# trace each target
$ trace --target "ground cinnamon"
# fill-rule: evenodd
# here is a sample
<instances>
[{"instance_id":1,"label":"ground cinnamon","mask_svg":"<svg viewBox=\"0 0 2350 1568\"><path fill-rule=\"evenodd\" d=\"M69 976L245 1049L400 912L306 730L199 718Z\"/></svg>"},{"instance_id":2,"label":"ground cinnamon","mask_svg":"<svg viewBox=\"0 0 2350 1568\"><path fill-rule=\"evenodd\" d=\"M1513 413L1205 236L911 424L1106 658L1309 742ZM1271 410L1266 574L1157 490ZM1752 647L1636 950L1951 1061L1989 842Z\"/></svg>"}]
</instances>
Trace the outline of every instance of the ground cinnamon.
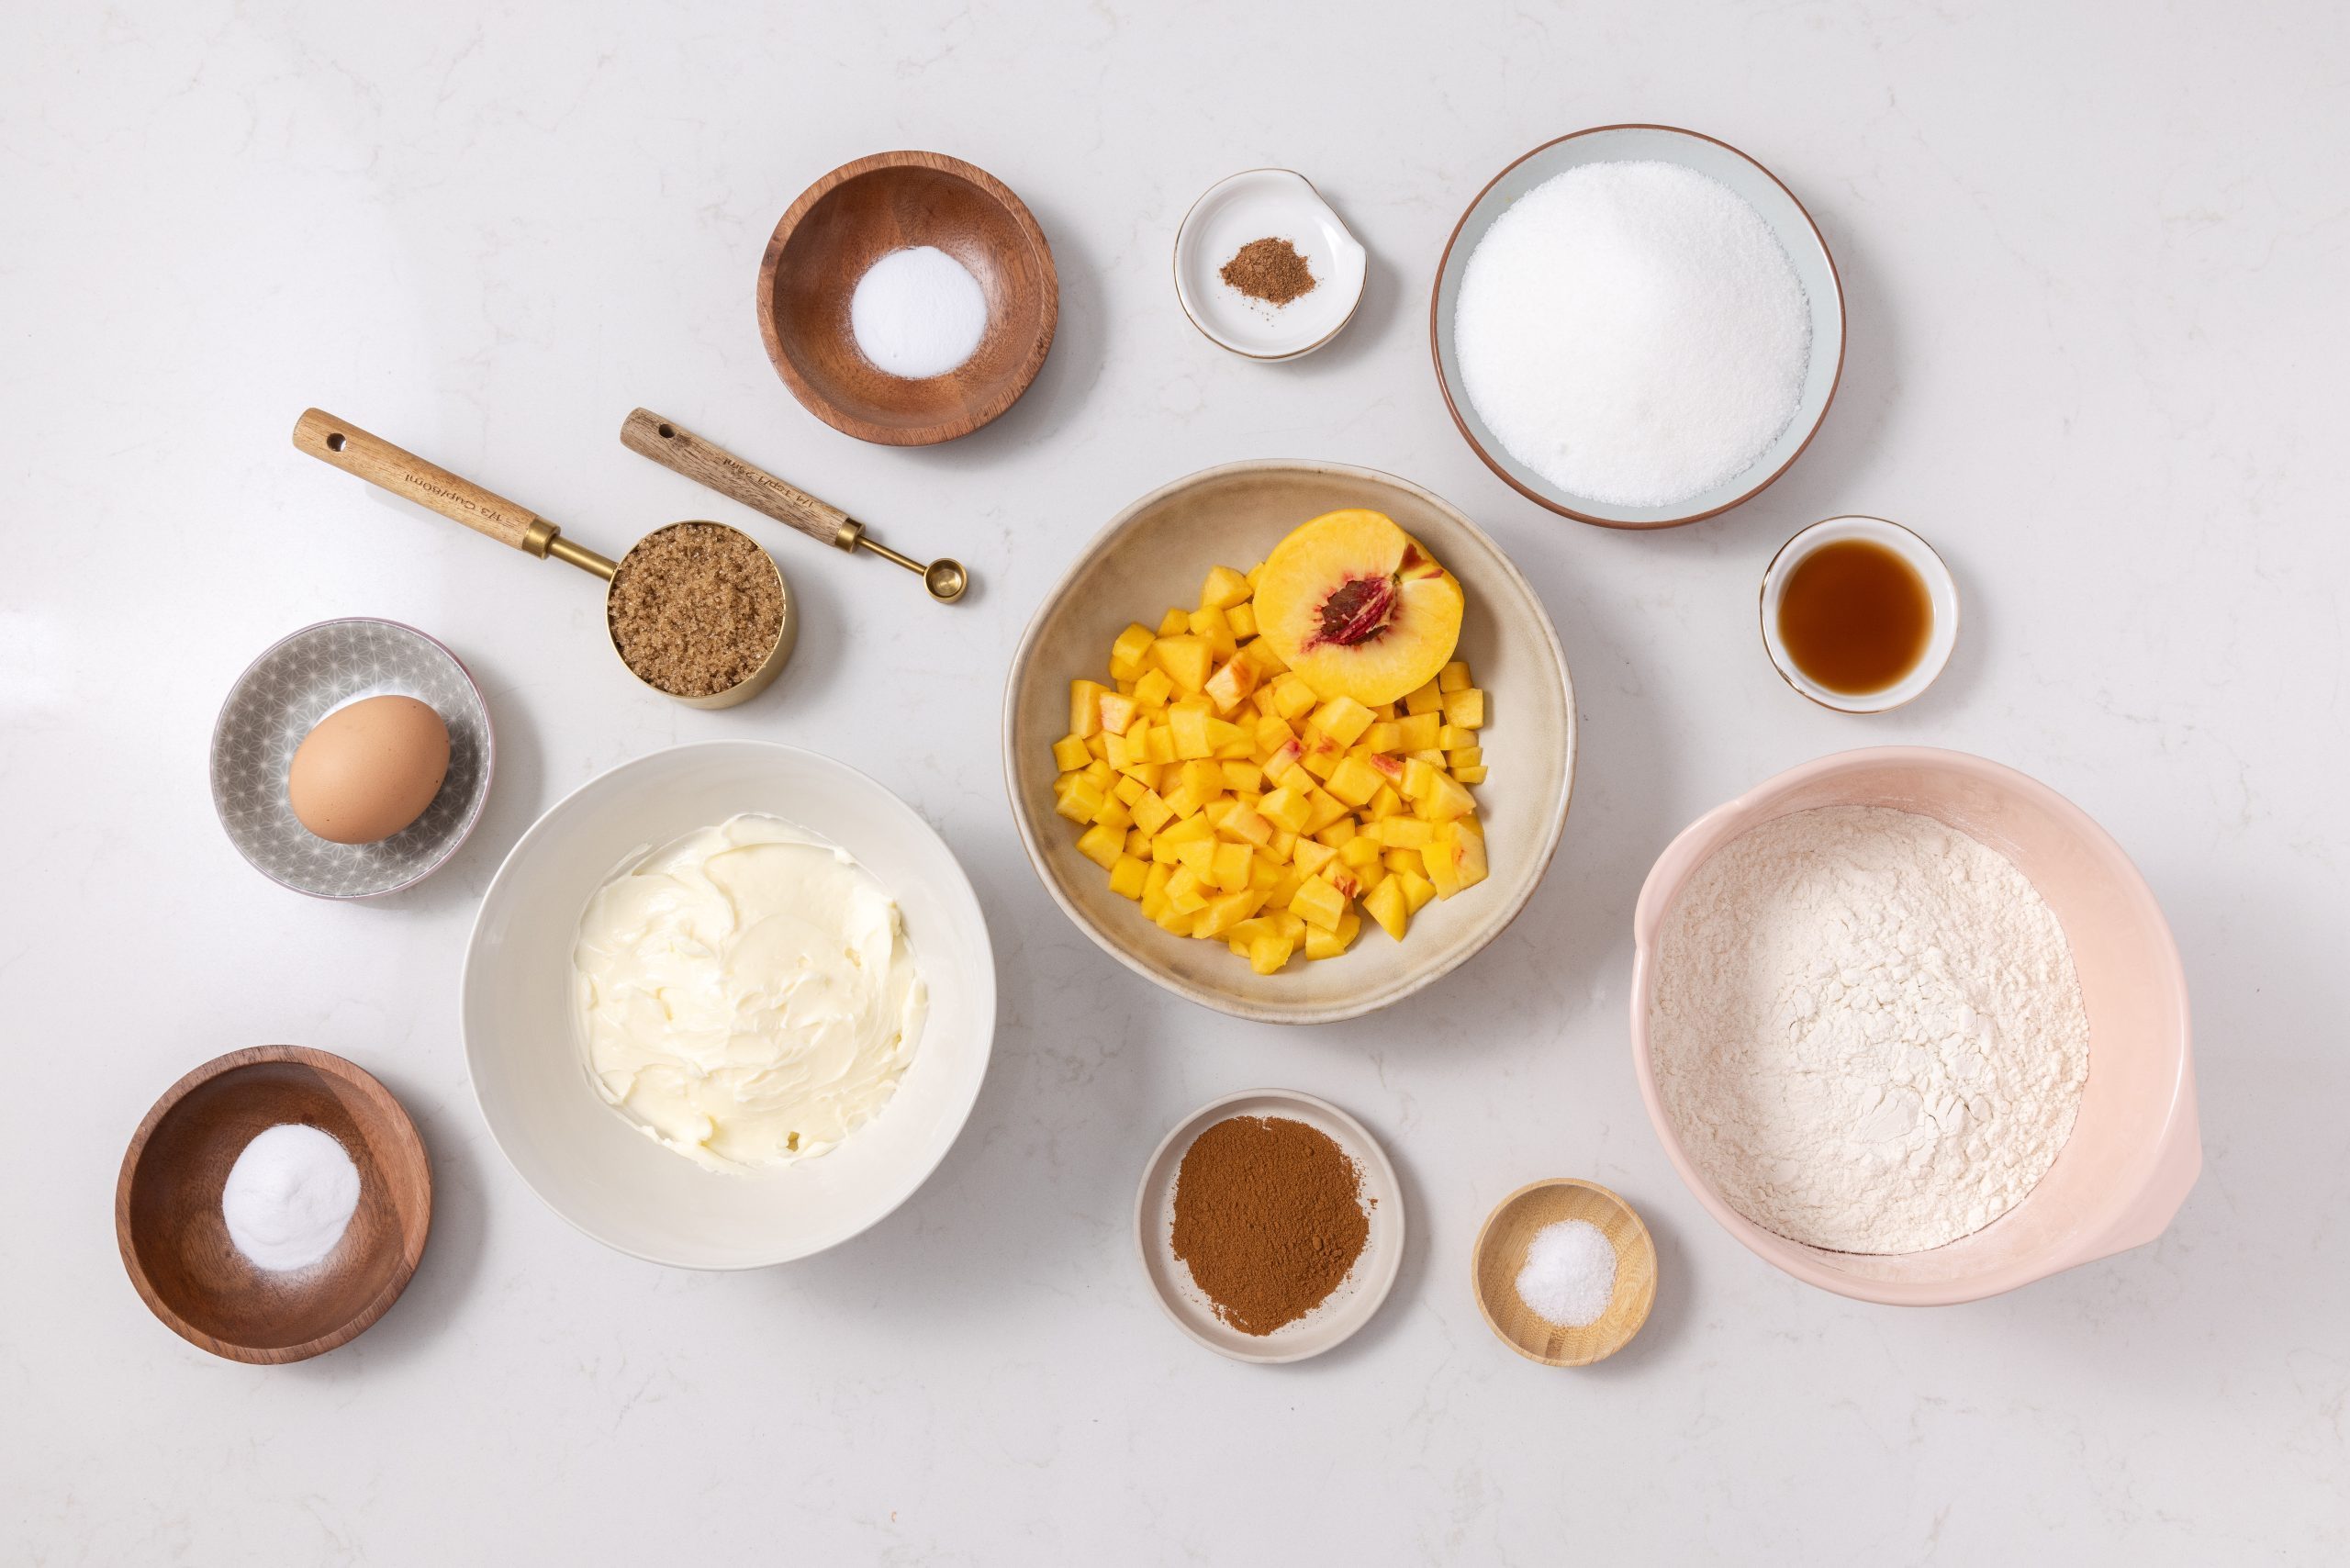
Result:
<instances>
[{"instance_id":1,"label":"ground cinnamon","mask_svg":"<svg viewBox=\"0 0 2350 1568\"><path fill-rule=\"evenodd\" d=\"M1221 267L1219 274L1225 283L1248 297L1280 307L1313 290L1317 285L1306 261L1287 238L1267 237L1248 241Z\"/></svg>"},{"instance_id":2,"label":"ground cinnamon","mask_svg":"<svg viewBox=\"0 0 2350 1568\"><path fill-rule=\"evenodd\" d=\"M1248 1335L1265 1336L1315 1309L1342 1282L1362 1251L1369 1233L1356 1164L1332 1138L1308 1125L1286 1118L1241 1116L1220 1122L1199 1135L1182 1158L1175 1191L1172 1249L1225 1322Z\"/></svg>"}]
</instances>

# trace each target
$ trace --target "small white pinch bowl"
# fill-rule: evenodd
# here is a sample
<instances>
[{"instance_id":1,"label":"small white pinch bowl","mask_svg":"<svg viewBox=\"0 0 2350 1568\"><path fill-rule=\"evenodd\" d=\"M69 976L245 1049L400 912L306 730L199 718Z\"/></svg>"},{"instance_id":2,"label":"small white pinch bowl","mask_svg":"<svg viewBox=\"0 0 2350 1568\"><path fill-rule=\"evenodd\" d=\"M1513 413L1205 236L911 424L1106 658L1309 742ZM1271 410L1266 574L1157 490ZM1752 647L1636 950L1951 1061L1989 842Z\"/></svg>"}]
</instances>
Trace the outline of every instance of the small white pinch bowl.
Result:
<instances>
[{"instance_id":1,"label":"small white pinch bowl","mask_svg":"<svg viewBox=\"0 0 2350 1568\"><path fill-rule=\"evenodd\" d=\"M764 742L728 740L672 747L623 764L591 779L546 812L513 847L485 896L467 949L461 984L461 1019L472 1085L494 1140L528 1185L562 1218L609 1247L657 1264L707 1270L751 1269L807 1257L845 1241L880 1221L912 1195L945 1158L972 1108L990 1057L996 986L989 933L971 886L948 846L917 812L867 776L815 753ZM587 901L612 872L647 850L743 812L784 817L845 849L897 900L930 1000L924 1030L899 1088L878 1114L826 1154L755 1174L713 1172L646 1137L601 1099L590 1079L573 1014L571 950Z\"/></svg>"},{"instance_id":2,"label":"small white pinch bowl","mask_svg":"<svg viewBox=\"0 0 2350 1568\"><path fill-rule=\"evenodd\" d=\"M1766 568L1760 593L1761 629L1765 649L1775 669L1795 691L1824 708L1854 714L1877 713L1901 707L1923 693L1941 674L1953 653L1960 626L1960 603L1954 579L1940 555L1917 532L1887 520L1850 514L1820 521L1799 532L1784 544ZM1865 540L1895 553L1917 573L1928 590L1933 624L1925 649L1915 666L1897 682L1874 691L1861 693L1840 692L1817 683L1803 671L1785 647L1779 628L1781 604L1787 579L1801 562L1825 545L1855 539Z\"/></svg>"},{"instance_id":3,"label":"small white pinch bowl","mask_svg":"<svg viewBox=\"0 0 2350 1568\"><path fill-rule=\"evenodd\" d=\"M1331 342L1351 319L1361 299L1367 270L1367 252L1307 179L1290 169L1264 168L1236 174L1210 187L1185 215L1175 241L1173 269L1178 300L1195 328L1220 346L1247 357L1271 362L1300 357ZM1266 237L1287 239L1306 261L1317 286L1280 308L1250 298L1221 278L1221 269L1246 243Z\"/></svg>"},{"instance_id":4,"label":"small white pinch bowl","mask_svg":"<svg viewBox=\"0 0 2350 1568\"><path fill-rule=\"evenodd\" d=\"M1334 1104L1293 1090L1264 1089L1226 1095L1201 1107L1169 1131L1147 1163L1136 1206L1136 1238L1146 1275L1169 1318L1193 1341L1236 1361L1261 1364L1286 1363L1321 1354L1350 1338L1374 1316L1396 1281L1404 1249L1406 1224L1400 1182L1383 1149L1361 1124ZM1172 1251L1173 1200L1181 1161L1194 1141L1210 1127L1238 1116L1299 1121L1328 1136L1358 1165L1370 1233L1353 1268L1327 1299L1298 1320L1260 1337L1246 1334L1225 1323Z\"/></svg>"}]
</instances>

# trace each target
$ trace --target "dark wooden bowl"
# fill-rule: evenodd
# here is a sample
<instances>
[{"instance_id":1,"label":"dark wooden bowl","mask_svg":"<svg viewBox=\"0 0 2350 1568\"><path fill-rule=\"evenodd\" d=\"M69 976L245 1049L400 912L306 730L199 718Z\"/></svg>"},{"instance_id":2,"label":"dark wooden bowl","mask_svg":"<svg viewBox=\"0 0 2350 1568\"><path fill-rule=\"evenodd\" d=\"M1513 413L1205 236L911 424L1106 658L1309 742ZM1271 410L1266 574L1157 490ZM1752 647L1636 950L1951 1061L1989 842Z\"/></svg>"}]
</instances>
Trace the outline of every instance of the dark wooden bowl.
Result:
<instances>
[{"instance_id":1,"label":"dark wooden bowl","mask_svg":"<svg viewBox=\"0 0 2350 1568\"><path fill-rule=\"evenodd\" d=\"M1006 411L1032 384L1050 348L1058 319L1058 277L1048 244L1029 210L1007 186L973 164L936 152L900 151L870 155L833 170L802 193L779 220L766 249L758 278L757 312L767 355L802 406L834 428L865 441L895 445L928 445L967 435ZM871 364L857 348L850 324L850 301L857 282L875 261L895 250L927 245L946 252L969 270L986 296L990 318L984 337L970 359L946 375L916 380L890 375Z\"/></svg>"},{"instance_id":2,"label":"dark wooden bowl","mask_svg":"<svg viewBox=\"0 0 2350 1568\"><path fill-rule=\"evenodd\" d=\"M426 1150L404 1109L375 1078L337 1056L299 1047L270 1046L235 1051L201 1065L171 1087L150 1110L130 1141L118 1178L115 1209L118 1248L132 1283L159 1319L194 1345L227 1359L264 1364L297 1361L339 1348L374 1324L403 1292L423 1252L431 1223L431 1182ZM276 1274L250 1264L230 1241L221 1212L221 1194L229 1170L252 1137L283 1121L307 1123L338 1138L359 1167L360 1202L333 1253L308 1270Z\"/></svg>"}]
</instances>

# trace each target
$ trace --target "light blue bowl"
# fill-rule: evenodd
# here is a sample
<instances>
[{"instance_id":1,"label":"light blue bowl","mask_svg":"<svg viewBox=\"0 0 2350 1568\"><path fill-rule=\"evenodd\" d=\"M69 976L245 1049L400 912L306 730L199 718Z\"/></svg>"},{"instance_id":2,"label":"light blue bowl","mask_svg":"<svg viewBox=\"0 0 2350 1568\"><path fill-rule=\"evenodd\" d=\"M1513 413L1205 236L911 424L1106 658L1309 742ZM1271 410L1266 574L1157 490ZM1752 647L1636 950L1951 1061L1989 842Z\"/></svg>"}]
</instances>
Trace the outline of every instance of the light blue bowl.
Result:
<instances>
[{"instance_id":1,"label":"light blue bowl","mask_svg":"<svg viewBox=\"0 0 2350 1568\"><path fill-rule=\"evenodd\" d=\"M1803 207L1766 168L1724 142L1687 130L1655 125L1617 125L1589 129L1541 145L1506 167L1481 192L1460 220L1443 255L1431 301L1431 343L1440 386L1455 422L1478 455L1512 487L1551 511L1602 526L1638 529L1674 526L1714 515L1751 498L1785 473L1814 436L1835 393L1844 356L1844 305L1837 270L1823 240ZM1811 354L1800 401L1788 427L1746 470L1713 488L1666 507L1624 507L1564 490L1516 460L1490 431L1464 393L1453 340L1453 324L1460 280L1472 253L1493 223L1527 192L1566 170L1592 162L1655 160L1686 167L1723 184L1752 206L1779 239L1806 293L1812 315Z\"/></svg>"}]
</instances>

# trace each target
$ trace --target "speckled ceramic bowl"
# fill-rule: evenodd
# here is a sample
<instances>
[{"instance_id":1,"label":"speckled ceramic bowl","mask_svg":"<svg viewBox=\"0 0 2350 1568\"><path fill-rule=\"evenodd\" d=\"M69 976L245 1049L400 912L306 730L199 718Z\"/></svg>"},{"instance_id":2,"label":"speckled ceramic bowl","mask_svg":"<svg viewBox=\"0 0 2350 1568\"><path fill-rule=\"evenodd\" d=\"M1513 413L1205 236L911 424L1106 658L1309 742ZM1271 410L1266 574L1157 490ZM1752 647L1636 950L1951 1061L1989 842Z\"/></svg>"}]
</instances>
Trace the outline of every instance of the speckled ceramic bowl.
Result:
<instances>
[{"instance_id":1,"label":"speckled ceramic bowl","mask_svg":"<svg viewBox=\"0 0 2350 1568\"><path fill-rule=\"evenodd\" d=\"M323 899L361 899L396 891L419 882L452 857L479 821L493 774L493 735L486 703L465 668L445 646L415 628L383 620L354 618L320 622L294 633L262 654L237 680L216 722L210 747L210 780L216 810L231 843L256 869L286 888ZM380 695L408 695L432 706L449 730L451 756L442 787L422 816L401 833L374 844L340 845L315 836L293 815L285 784L293 753L322 718L354 700Z\"/></svg>"}]
</instances>

